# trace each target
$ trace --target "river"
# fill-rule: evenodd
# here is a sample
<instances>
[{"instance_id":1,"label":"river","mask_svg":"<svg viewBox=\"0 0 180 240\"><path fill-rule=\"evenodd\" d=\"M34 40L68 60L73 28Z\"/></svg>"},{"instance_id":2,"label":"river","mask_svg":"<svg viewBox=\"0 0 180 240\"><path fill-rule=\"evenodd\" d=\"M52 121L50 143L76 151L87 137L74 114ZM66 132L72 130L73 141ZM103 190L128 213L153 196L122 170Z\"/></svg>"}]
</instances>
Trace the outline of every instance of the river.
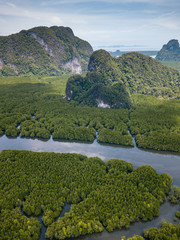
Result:
<instances>
[{"instance_id":1,"label":"river","mask_svg":"<svg viewBox=\"0 0 180 240\"><path fill-rule=\"evenodd\" d=\"M55 152L78 153L86 155L89 157L97 156L106 161L111 158L116 158L127 161L131 162L135 167L142 165L150 165L160 173L166 172L173 177L173 184L180 186L180 154L165 152L161 152L142 150L136 147L128 147L104 145L99 144L96 140L92 144L87 143L67 142L53 141L52 137L47 141L43 141L36 139L24 139L19 137L15 139L10 139L5 136L1 136L0 139L0 151L5 149L28 150L38 152ZM111 233L104 231L98 234L93 234L89 236L81 237L78 239L83 239L90 240L88 239L105 240L120 240L120 237L126 235L124 236L130 237L134 234L142 234L144 229L156 226L158 228L163 220L172 222L176 211L180 209L180 205L172 206L167 202L160 207L160 217L156 218L149 222L141 223L143 222L136 223L130 226L130 229L121 231L115 231ZM41 234L41 240L46 239Z\"/></svg>"}]
</instances>

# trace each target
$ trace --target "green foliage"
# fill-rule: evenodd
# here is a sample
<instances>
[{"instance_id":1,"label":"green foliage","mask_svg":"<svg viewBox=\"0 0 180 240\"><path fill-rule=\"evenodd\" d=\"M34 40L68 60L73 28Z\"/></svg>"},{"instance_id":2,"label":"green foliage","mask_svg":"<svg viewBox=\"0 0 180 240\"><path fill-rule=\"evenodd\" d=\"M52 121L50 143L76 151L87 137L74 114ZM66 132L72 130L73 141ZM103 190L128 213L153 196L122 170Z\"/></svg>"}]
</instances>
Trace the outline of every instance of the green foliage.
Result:
<instances>
[{"instance_id":1,"label":"green foliage","mask_svg":"<svg viewBox=\"0 0 180 240\"><path fill-rule=\"evenodd\" d=\"M176 186L172 186L169 198L169 201L174 204L178 204L180 201L180 187Z\"/></svg>"},{"instance_id":2,"label":"green foliage","mask_svg":"<svg viewBox=\"0 0 180 240\"><path fill-rule=\"evenodd\" d=\"M89 71L84 78L77 75L70 78L67 83L66 90L66 96L68 100L75 100L83 104L100 106L101 102L112 108L117 108L121 107L128 108L132 106L131 93L139 93L149 95L153 95L160 98L176 98L180 97L179 86L180 75L179 72L171 68L166 67L156 60L139 53L127 53L118 58L111 57L109 53L104 50L98 50L93 53L90 58L88 68Z\"/></svg>"},{"instance_id":3,"label":"green foliage","mask_svg":"<svg viewBox=\"0 0 180 240\"><path fill-rule=\"evenodd\" d=\"M44 223L47 227L46 237L50 239L63 239L88 234L95 232L102 232L104 227L110 232L117 228L128 228L131 223L140 220L146 221L151 219L159 214L160 199L156 195L157 192L162 192L165 196L170 188L172 180L168 175L160 175L153 169L149 166L144 166L134 169L131 163L115 159L111 159L105 163L97 157L91 158L78 154L38 153L26 151L5 150L0 153L0 194L0 234L3 240L6 233L6 229L10 227L11 237L6 239L14 239L17 235L21 240L20 229L27 234L27 239L38 239L39 233L39 222L33 218L28 218L21 213L19 207L29 216L42 214ZM62 210L65 201L73 203L69 213L55 221ZM4 225L4 218L8 220ZM22 227L23 220L25 223ZM19 227L15 227L17 223Z\"/></svg>"},{"instance_id":4,"label":"green foliage","mask_svg":"<svg viewBox=\"0 0 180 240\"><path fill-rule=\"evenodd\" d=\"M103 143L107 143L121 145L130 146L134 146L132 139L132 138L128 133L126 130L124 135L123 132L117 131L118 130L105 129L101 129L99 132L98 138L98 142Z\"/></svg>"},{"instance_id":5,"label":"green foliage","mask_svg":"<svg viewBox=\"0 0 180 240\"><path fill-rule=\"evenodd\" d=\"M131 112L129 125L131 133L136 136L135 137L138 147L145 148L160 150L173 151L180 152L180 107L179 100L164 101L160 100L159 101L154 97L137 95L133 97L135 109Z\"/></svg>"},{"instance_id":6,"label":"green foliage","mask_svg":"<svg viewBox=\"0 0 180 240\"><path fill-rule=\"evenodd\" d=\"M50 28L46 27L37 27L26 31L24 30L19 33L15 34L5 37L0 37L0 62L2 66L2 69L0 69L0 76L14 76L23 74L34 75L59 75L68 68L65 63L73 62L74 58L78 59L80 65L83 71L87 71L87 66L89 59L90 55L93 51L93 50L89 43L80 39L77 37L75 37L71 29L64 27L57 27L55 26Z\"/></svg>"},{"instance_id":7,"label":"green foliage","mask_svg":"<svg viewBox=\"0 0 180 240\"><path fill-rule=\"evenodd\" d=\"M120 69L122 69L122 74L124 75L123 80L129 88L131 93L140 93L162 97L175 97L180 96L175 92L179 90L178 85L179 87L179 79L180 77L179 72L172 69L164 66L156 60L138 53L128 53L119 58L116 60ZM168 96L169 92L165 90L167 89L171 92L172 96ZM160 89L165 91L160 92L156 92Z\"/></svg>"},{"instance_id":8,"label":"green foliage","mask_svg":"<svg viewBox=\"0 0 180 240\"><path fill-rule=\"evenodd\" d=\"M144 238L148 240L178 240L180 236L180 225L178 226L172 224L167 222L162 222L161 228L159 229L155 228L151 228L144 231Z\"/></svg>"},{"instance_id":9,"label":"green foliage","mask_svg":"<svg viewBox=\"0 0 180 240\"><path fill-rule=\"evenodd\" d=\"M124 109L108 109L92 108L85 106L77 106L77 104L72 102L68 102L62 98L65 89L65 85L68 75L64 75L60 77L43 77L39 78L35 77L30 77L2 78L0 92L0 133L1 135L5 134L10 137L16 137L19 133L21 137L49 139L51 134L55 140L59 140L63 139L70 140L85 141L92 142L96 136L96 131L99 132L99 141L109 143L113 143L127 145L132 145L132 139L128 132L127 124L129 111ZM109 130L110 134L103 139L101 132ZM116 137L115 136L119 136L119 141Z\"/></svg>"},{"instance_id":10,"label":"green foliage","mask_svg":"<svg viewBox=\"0 0 180 240\"><path fill-rule=\"evenodd\" d=\"M129 238L123 237L125 236L121 237L121 240L145 240L142 236L134 235L133 237Z\"/></svg>"},{"instance_id":11,"label":"green foliage","mask_svg":"<svg viewBox=\"0 0 180 240\"><path fill-rule=\"evenodd\" d=\"M63 125L59 127L61 128L56 129L53 133L53 139L60 139L73 140L88 141L92 142L95 138L96 137L96 133L94 129L92 128L82 127L84 126L76 127L67 127L65 124L63 127Z\"/></svg>"},{"instance_id":12,"label":"green foliage","mask_svg":"<svg viewBox=\"0 0 180 240\"><path fill-rule=\"evenodd\" d=\"M0 216L0 239L4 239L9 240L15 239L24 240L24 239L29 240L38 240L39 238L41 226L40 222L35 218L33 217L28 218L25 216L23 216L21 212L19 207L17 207L13 209L1 209Z\"/></svg>"},{"instance_id":13,"label":"green foliage","mask_svg":"<svg viewBox=\"0 0 180 240\"><path fill-rule=\"evenodd\" d=\"M176 69L176 70L180 71L180 61L176 62L178 61L161 61L162 64L169 67Z\"/></svg>"},{"instance_id":14,"label":"green foliage","mask_svg":"<svg viewBox=\"0 0 180 240\"><path fill-rule=\"evenodd\" d=\"M180 219L180 211L177 211L176 213L176 217Z\"/></svg>"},{"instance_id":15,"label":"green foliage","mask_svg":"<svg viewBox=\"0 0 180 240\"><path fill-rule=\"evenodd\" d=\"M135 136L138 147L160 150L173 151L179 152L180 140L180 136L179 132L180 126L180 115L179 100L158 100L156 97L152 96L138 94L133 96L134 107L129 110L125 109L106 109L79 105L74 101L68 102L61 97L64 95L66 81L69 75L64 75L57 77L10 77L2 78L0 84L0 135L5 134L10 137L15 137L19 135L23 137L40 138L49 139L52 134L54 139L62 139L82 141L88 141L92 142L95 138L95 130L97 133L98 142L133 146L132 139L128 130Z\"/></svg>"},{"instance_id":16,"label":"green foliage","mask_svg":"<svg viewBox=\"0 0 180 240\"><path fill-rule=\"evenodd\" d=\"M120 172L124 172L129 173L133 171L133 167L132 163L121 160L120 162L118 159L111 159L107 161L106 164L107 170L109 173L110 175L110 173L115 174L117 171L118 175Z\"/></svg>"},{"instance_id":17,"label":"green foliage","mask_svg":"<svg viewBox=\"0 0 180 240\"><path fill-rule=\"evenodd\" d=\"M159 229L155 227L151 228L148 229L144 231L144 237L136 235L135 235L131 238L122 237L121 240L178 240L180 235L180 225L174 225L170 223L164 221Z\"/></svg>"}]
</instances>

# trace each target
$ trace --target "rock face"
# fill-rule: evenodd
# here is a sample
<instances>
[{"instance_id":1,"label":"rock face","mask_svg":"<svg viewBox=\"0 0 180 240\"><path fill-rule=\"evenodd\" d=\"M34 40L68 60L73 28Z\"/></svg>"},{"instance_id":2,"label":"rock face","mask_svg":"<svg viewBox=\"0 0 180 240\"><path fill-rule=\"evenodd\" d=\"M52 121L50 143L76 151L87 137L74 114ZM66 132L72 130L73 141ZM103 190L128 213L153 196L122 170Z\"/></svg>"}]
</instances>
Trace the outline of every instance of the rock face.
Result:
<instances>
[{"instance_id":1,"label":"rock face","mask_svg":"<svg viewBox=\"0 0 180 240\"><path fill-rule=\"evenodd\" d=\"M1 70L3 66L3 62L1 58L0 60L0 70Z\"/></svg>"},{"instance_id":2,"label":"rock face","mask_svg":"<svg viewBox=\"0 0 180 240\"><path fill-rule=\"evenodd\" d=\"M132 106L131 94L136 93L146 94L169 98L180 96L179 91L180 76L179 72L164 66L158 61L150 57L137 53L127 53L118 58L113 58L109 53L104 50L97 50L91 55L88 66L88 72L85 77L79 75L75 75L69 78L66 88L66 98L69 100L74 100L80 103L94 106L110 108L120 108L118 107L128 108Z\"/></svg>"},{"instance_id":3,"label":"rock face","mask_svg":"<svg viewBox=\"0 0 180 240\"><path fill-rule=\"evenodd\" d=\"M162 61L180 61L180 48L178 40L172 39L174 40L170 40L167 44L163 45L162 49L159 51L156 57L157 60Z\"/></svg>"},{"instance_id":4,"label":"rock face","mask_svg":"<svg viewBox=\"0 0 180 240\"><path fill-rule=\"evenodd\" d=\"M80 74L82 73L82 69L81 64L78 58L76 57L73 58L73 59L64 64L64 70L69 69L70 69L72 73L76 73Z\"/></svg>"},{"instance_id":5,"label":"rock face","mask_svg":"<svg viewBox=\"0 0 180 240\"><path fill-rule=\"evenodd\" d=\"M83 71L87 71L88 62L93 50L89 43L75 36L73 32L70 28L66 27L60 27L54 26L49 28L47 27L37 27L26 31L24 30L19 33L15 34L5 37L0 37L0 75L6 75L31 74L39 74L58 75L61 71L66 71L74 73L82 73Z\"/></svg>"}]
</instances>

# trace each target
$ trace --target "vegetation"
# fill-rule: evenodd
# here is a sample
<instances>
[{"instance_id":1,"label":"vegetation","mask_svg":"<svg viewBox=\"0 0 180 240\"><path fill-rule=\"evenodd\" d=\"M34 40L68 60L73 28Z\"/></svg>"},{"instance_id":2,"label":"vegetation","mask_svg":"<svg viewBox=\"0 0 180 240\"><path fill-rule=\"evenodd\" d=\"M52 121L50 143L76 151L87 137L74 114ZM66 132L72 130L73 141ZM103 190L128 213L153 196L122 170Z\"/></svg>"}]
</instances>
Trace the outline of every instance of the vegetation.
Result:
<instances>
[{"instance_id":1,"label":"vegetation","mask_svg":"<svg viewBox=\"0 0 180 240\"><path fill-rule=\"evenodd\" d=\"M34 217L29 217L23 216L20 207L14 207L16 208L6 209L1 209L0 212L0 239L8 240L13 239L25 240L23 239L31 240L35 240L39 239L40 232L41 226L40 222Z\"/></svg>"},{"instance_id":2,"label":"vegetation","mask_svg":"<svg viewBox=\"0 0 180 240\"><path fill-rule=\"evenodd\" d=\"M169 201L174 204L176 204L180 203L180 187L176 186L172 186L172 188L170 194Z\"/></svg>"},{"instance_id":3,"label":"vegetation","mask_svg":"<svg viewBox=\"0 0 180 240\"><path fill-rule=\"evenodd\" d=\"M180 219L180 211L177 211L176 213L176 217Z\"/></svg>"},{"instance_id":4,"label":"vegetation","mask_svg":"<svg viewBox=\"0 0 180 240\"><path fill-rule=\"evenodd\" d=\"M1 134L6 134L7 136L16 137L19 133L21 137L41 138L48 139L52 133L53 139L62 139L84 141L92 142L96 136L96 131L99 131L99 141L109 143L113 143L127 145L132 145L132 139L129 134L127 125L128 121L128 110L122 109L108 109L92 108L85 106L78 107L76 103L69 103L61 97L64 93L65 85L68 76L63 75L57 79L54 77L46 77L40 78L34 77L28 78L29 83L27 83L27 78L20 77L12 78L3 78L1 82L0 95L1 102L0 105L0 124ZM103 134L103 130L108 131L108 135L107 136ZM118 136L119 140L113 137L113 133ZM17 128L18 125L21 128Z\"/></svg>"},{"instance_id":5,"label":"vegetation","mask_svg":"<svg viewBox=\"0 0 180 240\"><path fill-rule=\"evenodd\" d=\"M179 62L175 61L162 61L161 63L166 66L171 67L179 71L180 71L180 60Z\"/></svg>"},{"instance_id":6,"label":"vegetation","mask_svg":"<svg viewBox=\"0 0 180 240\"><path fill-rule=\"evenodd\" d=\"M180 126L180 109L179 100L158 100L154 96L136 95L132 96L134 108L129 109L107 109L78 105L77 102L71 101L69 102L62 98L65 91L65 85L69 75L64 75L57 77L10 77L2 78L0 84L0 135L5 134L10 137L14 137L19 136L24 137L49 139L52 134L54 140L63 139L92 142L96 137L96 133L99 142L104 143L116 144L129 146L133 146L132 138L128 130L135 136L138 147L160 150L173 151L180 152L180 136L179 132Z\"/></svg>"},{"instance_id":7,"label":"vegetation","mask_svg":"<svg viewBox=\"0 0 180 240\"><path fill-rule=\"evenodd\" d=\"M122 237L121 240L178 240L180 236L180 225L174 225L170 223L164 221L159 229L155 227L148 229L144 231L144 237L136 235L131 238Z\"/></svg>"},{"instance_id":8,"label":"vegetation","mask_svg":"<svg viewBox=\"0 0 180 240\"><path fill-rule=\"evenodd\" d=\"M72 30L67 27L58 27L54 26L49 28L47 27L37 27L26 31L24 30L19 33L15 34L5 37L0 37L0 76L13 76L25 74L26 75L58 75L65 71L76 72L87 71L87 67L90 56L93 50L89 43L80 39L74 35ZM73 63L75 60L75 64Z\"/></svg>"},{"instance_id":9,"label":"vegetation","mask_svg":"<svg viewBox=\"0 0 180 240\"><path fill-rule=\"evenodd\" d=\"M51 238L62 239L84 235L90 233L103 231L104 226L110 232L117 228L128 228L131 223L140 220L147 221L159 215L159 206L165 199L171 188L172 178L164 173L160 175L150 166L142 166L134 169L131 163L115 159L111 159L105 163L97 157L91 158L78 154L38 153L26 151L5 150L0 153L0 166L1 170L0 175L0 233L1 239L22 239L22 234L25 233L28 239L38 239L39 231L40 230L39 223L36 219L29 216L42 214L44 223L47 227L46 237ZM56 221L54 220L59 216L65 201L72 204L70 211ZM22 215L21 208L28 217Z\"/></svg>"},{"instance_id":10,"label":"vegetation","mask_svg":"<svg viewBox=\"0 0 180 240\"><path fill-rule=\"evenodd\" d=\"M135 235L132 237L127 239L124 235L121 239L122 240L146 240L141 236Z\"/></svg>"},{"instance_id":11,"label":"vegetation","mask_svg":"<svg viewBox=\"0 0 180 240\"><path fill-rule=\"evenodd\" d=\"M144 231L144 238L148 240L178 240L180 236L180 225L177 226L166 222L162 222L161 228L159 229L155 228L151 228Z\"/></svg>"},{"instance_id":12,"label":"vegetation","mask_svg":"<svg viewBox=\"0 0 180 240\"><path fill-rule=\"evenodd\" d=\"M113 58L109 53L104 50L95 51L91 56L88 67L89 72L86 75L86 77L82 77L78 75L73 76L67 81L66 94L68 100L75 100L82 104L101 106L102 105L107 107L116 108L122 107L126 108L130 108L133 104L131 96L132 93L138 93L157 96L163 98L175 98L180 96L179 87L179 82L180 76L179 72L171 68L166 67L156 60L139 53L127 53L118 58Z\"/></svg>"},{"instance_id":13,"label":"vegetation","mask_svg":"<svg viewBox=\"0 0 180 240\"><path fill-rule=\"evenodd\" d=\"M134 104L135 108L130 114L130 120L129 125L131 134L135 135L136 142L138 147L152 149L160 150L173 151L180 152L180 107L179 100L174 100L158 101L155 97L149 96L148 97L141 95L134 95L133 100L134 98Z\"/></svg>"}]
</instances>

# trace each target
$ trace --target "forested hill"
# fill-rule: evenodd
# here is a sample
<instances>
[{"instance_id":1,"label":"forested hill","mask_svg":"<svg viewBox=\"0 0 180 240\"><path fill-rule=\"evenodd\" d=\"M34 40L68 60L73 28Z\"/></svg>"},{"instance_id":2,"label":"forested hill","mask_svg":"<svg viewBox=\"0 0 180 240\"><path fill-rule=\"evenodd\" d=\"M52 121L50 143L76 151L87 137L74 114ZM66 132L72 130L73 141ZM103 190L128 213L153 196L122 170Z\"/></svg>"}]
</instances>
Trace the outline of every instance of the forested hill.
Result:
<instances>
[{"instance_id":1,"label":"forested hill","mask_svg":"<svg viewBox=\"0 0 180 240\"><path fill-rule=\"evenodd\" d=\"M147 94L165 98L175 98L180 96L179 89L180 76L179 72L171 68L164 66L158 61L150 57L135 52L125 54L118 58L113 58L109 53L104 50L98 50L91 55L88 67L88 72L86 76L82 77L79 75L75 75L69 78L66 89L66 96L68 100L75 100L81 103L92 105L96 105L100 107L112 107L116 108L121 107L129 107L132 105L131 94L136 93Z\"/></svg>"},{"instance_id":2,"label":"forested hill","mask_svg":"<svg viewBox=\"0 0 180 240\"><path fill-rule=\"evenodd\" d=\"M54 26L49 28L47 27L39 27L33 28L27 31L23 30L19 33L8 36L0 36L0 76L12 76L22 74L37 74L42 75L46 74L51 75L57 75L63 71L67 71L75 73L80 73L84 71L87 71L87 67L90 55L92 54L93 50L89 43L75 36L73 32L70 28L66 27L60 27Z\"/></svg>"},{"instance_id":3,"label":"forested hill","mask_svg":"<svg viewBox=\"0 0 180 240\"><path fill-rule=\"evenodd\" d=\"M162 61L180 61L180 48L178 40L173 39L171 40L167 43L168 44L163 45L162 49L159 51L156 57L157 60Z\"/></svg>"}]
</instances>

